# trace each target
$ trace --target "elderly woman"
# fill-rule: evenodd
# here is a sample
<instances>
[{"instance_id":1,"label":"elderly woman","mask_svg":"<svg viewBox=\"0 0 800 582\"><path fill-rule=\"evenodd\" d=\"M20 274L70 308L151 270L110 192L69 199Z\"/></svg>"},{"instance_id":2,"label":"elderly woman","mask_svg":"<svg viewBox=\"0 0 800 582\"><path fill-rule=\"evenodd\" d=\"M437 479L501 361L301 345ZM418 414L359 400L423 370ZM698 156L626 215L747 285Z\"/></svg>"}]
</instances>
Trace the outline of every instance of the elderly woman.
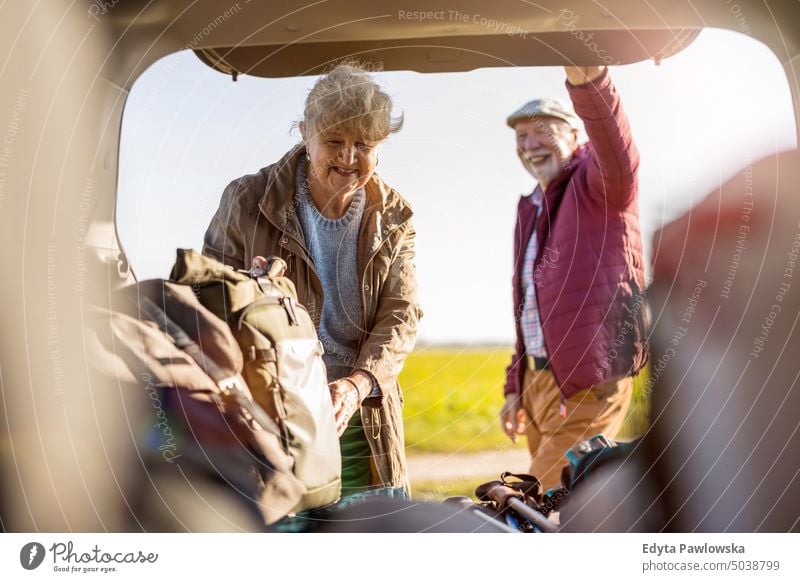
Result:
<instances>
[{"instance_id":1,"label":"elderly woman","mask_svg":"<svg viewBox=\"0 0 800 582\"><path fill-rule=\"evenodd\" d=\"M390 134L399 131L403 120L391 118L392 100L359 66L343 63L318 80L307 97L302 121L298 124L303 140L274 164L229 183L207 231L203 253L238 269L250 267L255 256L279 255L288 263L287 276L295 283L299 298L311 313L325 351L324 356L339 433L343 466L343 495L380 493L405 496L407 483L401 411L402 399L397 379L405 359L414 344L420 311L416 302L413 214L407 202L375 174L379 147Z\"/></svg>"}]
</instances>

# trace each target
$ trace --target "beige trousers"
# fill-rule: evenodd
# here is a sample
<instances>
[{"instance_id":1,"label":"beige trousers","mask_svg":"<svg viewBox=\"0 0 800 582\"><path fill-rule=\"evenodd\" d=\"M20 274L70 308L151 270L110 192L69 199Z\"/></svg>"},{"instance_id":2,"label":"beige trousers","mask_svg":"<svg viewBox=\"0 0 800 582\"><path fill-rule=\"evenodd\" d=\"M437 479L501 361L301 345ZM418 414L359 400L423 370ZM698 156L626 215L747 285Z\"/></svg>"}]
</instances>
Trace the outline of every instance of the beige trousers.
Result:
<instances>
[{"instance_id":1,"label":"beige trousers","mask_svg":"<svg viewBox=\"0 0 800 582\"><path fill-rule=\"evenodd\" d=\"M621 428L631 400L633 381L631 377L600 384L576 394L566 400L566 417L560 416L561 394L551 370L526 370L523 383L522 406L528 418L526 435L531 456L530 473L540 479L545 490L559 485L562 467L568 462L564 454L577 443L602 433L609 438L614 438Z\"/></svg>"}]
</instances>

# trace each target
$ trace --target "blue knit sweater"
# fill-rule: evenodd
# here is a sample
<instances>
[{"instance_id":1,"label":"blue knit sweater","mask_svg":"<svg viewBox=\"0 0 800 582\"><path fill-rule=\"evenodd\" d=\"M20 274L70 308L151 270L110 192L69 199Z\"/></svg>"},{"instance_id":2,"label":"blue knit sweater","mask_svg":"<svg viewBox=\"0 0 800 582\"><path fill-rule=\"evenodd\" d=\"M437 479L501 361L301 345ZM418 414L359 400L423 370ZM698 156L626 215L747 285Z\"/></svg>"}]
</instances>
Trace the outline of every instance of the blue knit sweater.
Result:
<instances>
[{"instance_id":1,"label":"blue knit sweater","mask_svg":"<svg viewBox=\"0 0 800 582\"><path fill-rule=\"evenodd\" d=\"M352 371L358 355L357 350L361 332L361 320L362 310L357 269L357 244L361 221L365 206L365 193L362 188L357 191L347 211L341 218L331 219L324 217L314 204L307 185L305 159L298 164L295 199L299 221L302 227L307 247L322 285L324 297L318 334L325 351L323 358L327 368L328 380L332 381L349 375Z\"/></svg>"}]
</instances>

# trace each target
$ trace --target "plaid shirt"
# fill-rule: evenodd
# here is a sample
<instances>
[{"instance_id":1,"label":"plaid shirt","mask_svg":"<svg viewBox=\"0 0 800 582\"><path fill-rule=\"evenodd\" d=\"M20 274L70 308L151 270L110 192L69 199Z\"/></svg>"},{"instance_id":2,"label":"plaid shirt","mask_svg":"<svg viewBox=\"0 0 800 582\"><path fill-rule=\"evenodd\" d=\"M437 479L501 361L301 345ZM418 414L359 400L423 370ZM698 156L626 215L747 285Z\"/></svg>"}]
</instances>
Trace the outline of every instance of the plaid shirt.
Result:
<instances>
[{"instance_id":1,"label":"plaid shirt","mask_svg":"<svg viewBox=\"0 0 800 582\"><path fill-rule=\"evenodd\" d=\"M522 273L522 288L524 300L520 322L526 353L535 357L547 357L542 326L536 298L536 288L534 280L535 264L538 248L536 229L534 229L526 248ZM536 216L537 222L541 212L543 200L543 193L538 186L531 196L531 203L536 206Z\"/></svg>"}]
</instances>

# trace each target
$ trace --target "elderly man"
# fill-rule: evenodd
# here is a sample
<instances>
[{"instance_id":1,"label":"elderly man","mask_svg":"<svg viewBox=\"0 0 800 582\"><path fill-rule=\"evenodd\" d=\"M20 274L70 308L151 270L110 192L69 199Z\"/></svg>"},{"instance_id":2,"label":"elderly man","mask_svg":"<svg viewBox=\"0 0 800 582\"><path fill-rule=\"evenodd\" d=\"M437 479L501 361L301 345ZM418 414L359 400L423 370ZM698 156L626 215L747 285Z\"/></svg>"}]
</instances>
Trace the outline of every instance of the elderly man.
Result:
<instances>
[{"instance_id":1,"label":"elderly man","mask_svg":"<svg viewBox=\"0 0 800 582\"><path fill-rule=\"evenodd\" d=\"M525 433L532 458L530 471L548 488L558 485L565 452L578 442L599 433L612 437L619 431L631 399L633 377L647 361L643 260L637 206L637 171L639 159L620 100L606 67L566 67L568 93L589 137L588 144L579 144L575 115L557 99L532 100L507 118L508 125L515 131L517 152L523 166L539 182L531 194L520 199L515 232L513 290L517 339L515 353L506 372L505 402L501 412L502 428L512 440Z\"/></svg>"}]
</instances>

